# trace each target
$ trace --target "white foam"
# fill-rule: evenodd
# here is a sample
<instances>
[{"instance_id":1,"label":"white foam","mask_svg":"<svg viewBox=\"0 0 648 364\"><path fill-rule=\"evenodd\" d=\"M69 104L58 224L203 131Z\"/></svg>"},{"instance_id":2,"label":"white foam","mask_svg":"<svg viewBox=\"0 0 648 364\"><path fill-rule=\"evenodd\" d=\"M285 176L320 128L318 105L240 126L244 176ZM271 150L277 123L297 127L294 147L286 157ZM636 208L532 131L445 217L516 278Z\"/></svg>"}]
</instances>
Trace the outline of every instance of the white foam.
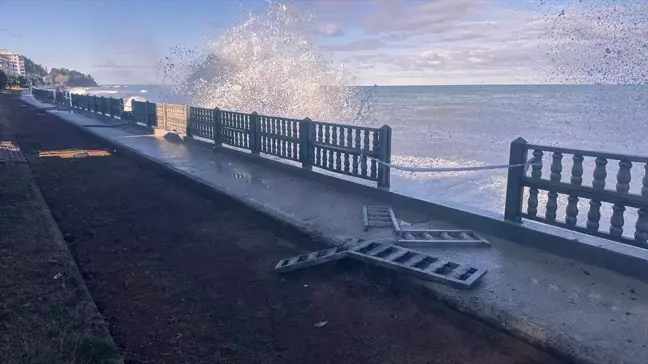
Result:
<instances>
[{"instance_id":1,"label":"white foam","mask_svg":"<svg viewBox=\"0 0 648 364\"><path fill-rule=\"evenodd\" d=\"M270 0L264 9L250 14L235 26L224 31L220 38L206 42L203 49L196 50L180 48L174 48L161 64L165 84L174 85L172 96L183 95L189 104L211 108L216 107L244 112L256 111L263 114L299 118L309 117L315 120L349 123L373 123L370 98L365 96L361 90L347 86L354 83L353 78L342 65L334 63L326 59L311 39L314 19L311 14L301 12L290 6Z\"/></svg>"},{"instance_id":2,"label":"white foam","mask_svg":"<svg viewBox=\"0 0 648 364\"><path fill-rule=\"evenodd\" d=\"M139 96L133 96L124 99L124 111L132 111L132 109L131 102L134 100L140 102L148 101L144 98Z\"/></svg>"}]
</instances>

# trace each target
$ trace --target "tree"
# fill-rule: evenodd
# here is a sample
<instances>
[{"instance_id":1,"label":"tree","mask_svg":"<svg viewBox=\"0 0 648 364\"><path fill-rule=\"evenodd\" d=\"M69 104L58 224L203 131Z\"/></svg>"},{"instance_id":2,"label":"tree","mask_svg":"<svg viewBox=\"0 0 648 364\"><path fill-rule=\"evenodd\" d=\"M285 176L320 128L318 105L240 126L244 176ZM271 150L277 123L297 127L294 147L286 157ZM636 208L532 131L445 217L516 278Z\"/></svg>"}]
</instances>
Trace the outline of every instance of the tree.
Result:
<instances>
[{"instance_id":1,"label":"tree","mask_svg":"<svg viewBox=\"0 0 648 364\"><path fill-rule=\"evenodd\" d=\"M6 88L8 82L8 78L6 74L1 70L0 71L0 90L2 90Z\"/></svg>"},{"instance_id":2,"label":"tree","mask_svg":"<svg viewBox=\"0 0 648 364\"><path fill-rule=\"evenodd\" d=\"M47 71L42 65L38 64L37 64L29 58L28 57L24 57L24 59L25 71L27 75L37 75L41 77L43 77L47 75Z\"/></svg>"},{"instance_id":3,"label":"tree","mask_svg":"<svg viewBox=\"0 0 648 364\"><path fill-rule=\"evenodd\" d=\"M26 87L28 84L28 79L24 76L18 76L17 79L18 84L22 87Z\"/></svg>"},{"instance_id":4,"label":"tree","mask_svg":"<svg viewBox=\"0 0 648 364\"><path fill-rule=\"evenodd\" d=\"M86 75L82 73L75 70L70 70L63 68L52 68L49 73L48 78L59 84L63 84L67 86L80 87L93 87L98 86L94 79L93 79L91 75ZM59 76L61 76L67 77L65 78Z\"/></svg>"}]
</instances>

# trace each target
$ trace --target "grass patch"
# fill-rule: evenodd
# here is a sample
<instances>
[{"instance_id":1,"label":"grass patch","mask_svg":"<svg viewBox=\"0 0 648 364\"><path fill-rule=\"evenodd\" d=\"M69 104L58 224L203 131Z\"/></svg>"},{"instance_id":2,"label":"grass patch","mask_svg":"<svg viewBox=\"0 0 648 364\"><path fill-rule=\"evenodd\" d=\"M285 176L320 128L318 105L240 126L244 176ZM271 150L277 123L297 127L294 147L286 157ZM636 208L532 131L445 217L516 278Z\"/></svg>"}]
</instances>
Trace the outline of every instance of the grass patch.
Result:
<instances>
[{"instance_id":1,"label":"grass patch","mask_svg":"<svg viewBox=\"0 0 648 364\"><path fill-rule=\"evenodd\" d=\"M26 164L0 164L0 364L63 364L120 363L120 357L102 319L99 315L86 289L75 265L37 189ZM6 120L0 109L0 135L6 138L8 134Z\"/></svg>"}]
</instances>

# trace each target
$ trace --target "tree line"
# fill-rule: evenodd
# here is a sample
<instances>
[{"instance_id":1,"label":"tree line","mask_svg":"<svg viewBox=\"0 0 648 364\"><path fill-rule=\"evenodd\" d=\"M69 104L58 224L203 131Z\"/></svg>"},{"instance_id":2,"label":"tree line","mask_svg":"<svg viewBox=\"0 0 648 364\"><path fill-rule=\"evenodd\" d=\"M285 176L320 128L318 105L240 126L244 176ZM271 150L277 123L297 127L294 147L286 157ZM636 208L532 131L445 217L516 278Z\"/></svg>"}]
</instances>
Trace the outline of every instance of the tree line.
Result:
<instances>
[{"instance_id":1,"label":"tree line","mask_svg":"<svg viewBox=\"0 0 648 364\"><path fill-rule=\"evenodd\" d=\"M85 74L75 70L71 70L64 68L53 68L48 72L46 68L27 57L24 57L25 72L26 76L7 75L0 69L0 89L4 89L7 86L20 86L25 87L31 85L61 85L71 87L93 87L98 86L96 82L90 74Z\"/></svg>"}]
</instances>

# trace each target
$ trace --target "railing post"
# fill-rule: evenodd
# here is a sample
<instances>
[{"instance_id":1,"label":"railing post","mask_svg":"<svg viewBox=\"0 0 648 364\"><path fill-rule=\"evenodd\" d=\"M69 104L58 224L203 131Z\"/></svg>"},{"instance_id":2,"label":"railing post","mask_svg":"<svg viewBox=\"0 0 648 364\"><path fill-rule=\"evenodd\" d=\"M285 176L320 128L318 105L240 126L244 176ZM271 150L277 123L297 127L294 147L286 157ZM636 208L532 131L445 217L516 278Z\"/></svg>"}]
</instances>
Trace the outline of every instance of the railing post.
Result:
<instances>
[{"instance_id":1,"label":"railing post","mask_svg":"<svg viewBox=\"0 0 648 364\"><path fill-rule=\"evenodd\" d=\"M390 188L390 168L389 164L391 163L391 140L392 130L390 126L384 124L379 130L379 160L386 164L379 163L378 168L378 188Z\"/></svg>"},{"instance_id":2,"label":"railing post","mask_svg":"<svg viewBox=\"0 0 648 364\"><path fill-rule=\"evenodd\" d=\"M522 182L525 175L525 167L514 167L508 169L507 187L505 207L505 220L516 222L521 222L523 199L523 194L524 190ZM511 143L510 147L509 164L513 165L526 164L528 156L528 151L526 147L527 141L520 137Z\"/></svg>"},{"instance_id":3,"label":"railing post","mask_svg":"<svg viewBox=\"0 0 648 364\"><path fill-rule=\"evenodd\" d=\"M162 104L162 108L163 124L162 129L167 130L167 104L165 103ZM158 117L157 122L158 120L157 127L160 128L159 118Z\"/></svg>"},{"instance_id":4,"label":"railing post","mask_svg":"<svg viewBox=\"0 0 648 364\"><path fill-rule=\"evenodd\" d=\"M147 101L145 101L145 114L145 122L148 128L149 127L150 129L151 125L149 115L149 102ZM133 100L131 101L131 105L133 105L134 101L135 102L137 101ZM132 107L134 106L130 106Z\"/></svg>"},{"instance_id":5,"label":"railing post","mask_svg":"<svg viewBox=\"0 0 648 364\"><path fill-rule=\"evenodd\" d=\"M250 116L250 149L253 154L260 154L261 144L260 120L258 113L254 112Z\"/></svg>"},{"instance_id":6,"label":"railing post","mask_svg":"<svg viewBox=\"0 0 648 364\"><path fill-rule=\"evenodd\" d=\"M109 101L110 117L113 118L114 118L113 103L113 98L111 97L110 96Z\"/></svg>"},{"instance_id":7,"label":"railing post","mask_svg":"<svg viewBox=\"0 0 648 364\"><path fill-rule=\"evenodd\" d=\"M216 147L221 147L222 145L222 139L221 118L221 113L219 108L214 108L213 119L213 134L214 142Z\"/></svg>"},{"instance_id":8,"label":"railing post","mask_svg":"<svg viewBox=\"0 0 648 364\"><path fill-rule=\"evenodd\" d=\"M313 162L312 161L313 151L312 153L313 147L310 140L311 131L313 127L313 123L310 118L306 118L301 120L299 124L300 154L300 160L302 164L302 168L310 170L312 169Z\"/></svg>"},{"instance_id":9,"label":"railing post","mask_svg":"<svg viewBox=\"0 0 648 364\"><path fill-rule=\"evenodd\" d=\"M187 137L191 137L192 133L191 132L190 122L191 123L190 113L190 109L189 105L186 104L184 105L185 109L186 127L186 133Z\"/></svg>"}]
</instances>

